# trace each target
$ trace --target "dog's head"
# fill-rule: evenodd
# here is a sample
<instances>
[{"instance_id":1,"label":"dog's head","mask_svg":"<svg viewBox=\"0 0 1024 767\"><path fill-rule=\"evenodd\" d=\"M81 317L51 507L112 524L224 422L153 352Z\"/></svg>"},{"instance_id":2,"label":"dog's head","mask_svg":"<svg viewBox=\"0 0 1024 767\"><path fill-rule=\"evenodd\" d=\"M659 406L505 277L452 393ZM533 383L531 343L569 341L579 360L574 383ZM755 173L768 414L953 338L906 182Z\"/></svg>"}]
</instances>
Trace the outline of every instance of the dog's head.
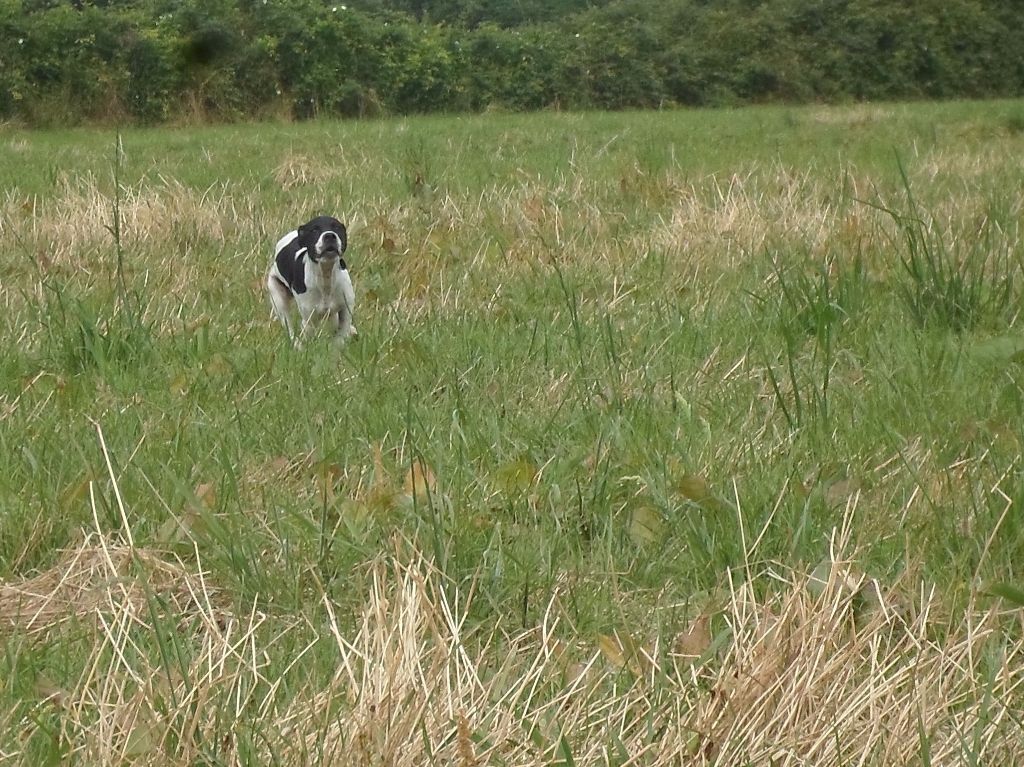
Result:
<instances>
[{"instance_id":1,"label":"dog's head","mask_svg":"<svg viewBox=\"0 0 1024 767\"><path fill-rule=\"evenodd\" d=\"M330 216L318 216L299 227L297 233L300 248L305 248L310 260L316 263L322 259L337 259L344 253L347 247L347 233L344 224Z\"/></svg>"}]
</instances>

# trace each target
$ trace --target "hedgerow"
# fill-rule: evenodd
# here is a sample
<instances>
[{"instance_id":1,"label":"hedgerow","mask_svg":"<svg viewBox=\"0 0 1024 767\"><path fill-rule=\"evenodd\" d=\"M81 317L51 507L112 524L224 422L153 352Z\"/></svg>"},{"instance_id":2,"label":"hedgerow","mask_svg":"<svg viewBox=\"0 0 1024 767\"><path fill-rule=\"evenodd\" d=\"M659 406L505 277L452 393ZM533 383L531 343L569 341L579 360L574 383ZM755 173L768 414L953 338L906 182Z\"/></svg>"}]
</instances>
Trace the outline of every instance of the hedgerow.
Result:
<instances>
[{"instance_id":1,"label":"hedgerow","mask_svg":"<svg viewBox=\"0 0 1024 767\"><path fill-rule=\"evenodd\" d=\"M1024 14L1012 0L890 3L882 0L618 0L594 3L516 4L516 9L480 0L450 0L444 3L356 0L352 6L314 0L117 0L0 2L0 119L16 119L32 125L119 121L141 123L250 119L273 114L295 118L550 108L613 109L764 102L1015 96L1024 92L1024 51L1015 38Z\"/></svg>"}]
</instances>

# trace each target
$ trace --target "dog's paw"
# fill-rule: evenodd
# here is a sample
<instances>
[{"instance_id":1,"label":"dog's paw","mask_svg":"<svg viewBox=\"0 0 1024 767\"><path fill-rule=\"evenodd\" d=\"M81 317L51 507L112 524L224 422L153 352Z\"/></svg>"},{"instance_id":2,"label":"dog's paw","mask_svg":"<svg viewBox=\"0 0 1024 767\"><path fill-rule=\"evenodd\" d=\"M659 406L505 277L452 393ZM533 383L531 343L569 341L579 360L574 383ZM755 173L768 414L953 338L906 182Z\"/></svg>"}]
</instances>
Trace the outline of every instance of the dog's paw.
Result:
<instances>
[{"instance_id":1,"label":"dog's paw","mask_svg":"<svg viewBox=\"0 0 1024 767\"><path fill-rule=\"evenodd\" d=\"M351 326L346 329L339 329L334 336L334 340L339 346L344 344L348 340L358 340L358 332L354 326Z\"/></svg>"}]
</instances>

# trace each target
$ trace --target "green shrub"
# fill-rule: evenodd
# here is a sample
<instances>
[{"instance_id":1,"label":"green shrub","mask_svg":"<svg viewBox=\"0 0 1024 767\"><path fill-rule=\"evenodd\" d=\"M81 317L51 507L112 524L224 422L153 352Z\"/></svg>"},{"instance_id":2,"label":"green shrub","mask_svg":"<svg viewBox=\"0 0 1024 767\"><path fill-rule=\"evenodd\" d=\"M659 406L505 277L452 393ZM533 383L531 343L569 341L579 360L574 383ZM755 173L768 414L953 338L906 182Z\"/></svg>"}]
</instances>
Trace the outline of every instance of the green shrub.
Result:
<instances>
[{"instance_id":1,"label":"green shrub","mask_svg":"<svg viewBox=\"0 0 1024 767\"><path fill-rule=\"evenodd\" d=\"M508 4L452 1L440 4L406 0L354 0L354 6L305 0L139 0L132 2L26 4L0 0L0 34L9 42L0 53L0 118L20 118L31 124L70 124L90 120L154 123L173 119L245 119L285 106L295 118L489 109L531 110L552 107L612 109L772 101L1012 96L1024 91L1024 54L1012 31L1020 26L1020 11L1010 1L983 5L967 0L944 4L789 0L704 2L665 0Z\"/></svg>"}]
</instances>

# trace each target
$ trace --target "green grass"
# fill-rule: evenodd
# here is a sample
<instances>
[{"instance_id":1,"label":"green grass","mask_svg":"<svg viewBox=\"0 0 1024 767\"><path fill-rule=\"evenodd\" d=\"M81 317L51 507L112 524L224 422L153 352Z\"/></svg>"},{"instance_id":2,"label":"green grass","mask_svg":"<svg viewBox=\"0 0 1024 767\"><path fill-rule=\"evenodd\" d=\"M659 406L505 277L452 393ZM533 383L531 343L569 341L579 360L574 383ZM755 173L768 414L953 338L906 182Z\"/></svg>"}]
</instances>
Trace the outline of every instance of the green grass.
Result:
<instances>
[{"instance_id":1,"label":"green grass","mask_svg":"<svg viewBox=\"0 0 1024 767\"><path fill-rule=\"evenodd\" d=\"M1021 451L1024 404L1019 333L1022 198L1024 135L1006 127L1021 113L1018 101L580 115L499 116L125 131L120 162L113 131L0 131L0 225L3 353L0 357L0 582L11 583L51 566L89 532L132 536L135 545L198 562L234 614L265 613L254 634L266 647L268 680L311 641L308 662L282 676L281 701L329 681L336 669L332 642L319 644L329 597L343 630L354 630L377 558L412 545L431 559L453 594L474 591L469 626L534 629L557 593L565 639L590 646L614 631L671 638L713 602L730 576L779 567L805 573L830 555L830 536L852 503L856 569L909 591L936 585L946 610L963 610L979 585L1024 582ZM338 353L316 342L297 352L270 321L261 282L276 236L318 210L347 220L360 338ZM71 688L85 671L93 636L86 630L61 632L42 643L8 631L0 669L0 753L55 759L65 747L33 691L39 675ZM137 649L165 668L196 651L171 617ZM425 492L406 492L413 466L433 473ZM118 290L118 245L130 302Z\"/></svg>"}]
</instances>

